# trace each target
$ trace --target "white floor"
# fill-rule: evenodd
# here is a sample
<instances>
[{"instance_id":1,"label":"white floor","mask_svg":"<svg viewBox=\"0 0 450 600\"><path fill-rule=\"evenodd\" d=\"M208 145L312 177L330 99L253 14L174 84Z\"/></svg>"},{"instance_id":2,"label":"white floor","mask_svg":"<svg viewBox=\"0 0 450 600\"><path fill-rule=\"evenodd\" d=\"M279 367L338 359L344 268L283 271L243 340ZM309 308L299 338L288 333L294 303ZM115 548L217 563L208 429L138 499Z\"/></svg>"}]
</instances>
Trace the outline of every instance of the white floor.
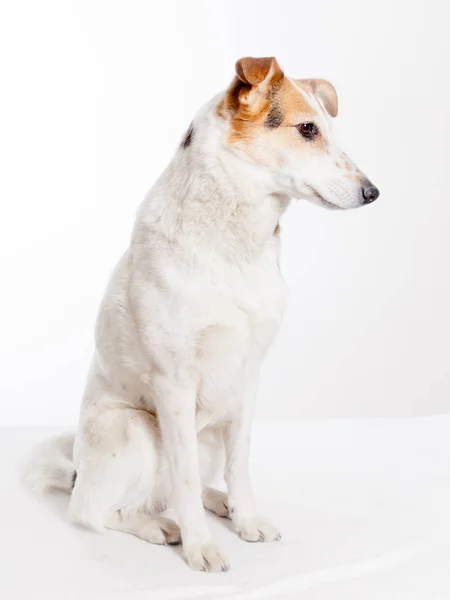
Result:
<instances>
[{"instance_id":1,"label":"white floor","mask_svg":"<svg viewBox=\"0 0 450 600\"><path fill-rule=\"evenodd\" d=\"M261 509L277 523L284 535L281 543L251 544L243 542L231 532L227 521L209 517L213 533L229 554L232 569L227 573L212 574L191 572L181 558L179 547L157 547L121 533L112 532L98 535L73 528L65 519L67 497L61 496L39 501L23 488L19 478L18 463L34 442L50 433L40 430L0 430L0 597L5 599L124 599L128 600L207 599L257 600L262 599L339 600L450 600L450 416L412 420L350 420L255 425L252 468Z\"/></svg>"}]
</instances>

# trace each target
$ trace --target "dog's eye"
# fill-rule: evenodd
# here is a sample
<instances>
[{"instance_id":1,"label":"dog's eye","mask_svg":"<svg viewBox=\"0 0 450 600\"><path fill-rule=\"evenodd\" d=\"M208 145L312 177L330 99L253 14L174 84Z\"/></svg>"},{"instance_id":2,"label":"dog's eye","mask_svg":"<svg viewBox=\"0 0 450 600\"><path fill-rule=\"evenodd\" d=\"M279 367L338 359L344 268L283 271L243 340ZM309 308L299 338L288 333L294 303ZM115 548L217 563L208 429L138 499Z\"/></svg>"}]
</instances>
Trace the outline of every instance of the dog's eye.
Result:
<instances>
[{"instance_id":1,"label":"dog's eye","mask_svg":"<svg viewBox=\"0 0 450 600\"><path fill-rule=\"evenodd\" d=\"M299 132L304 138L311 139L316 138L319 132L319 131L316 125L312 122L308 122L297 125L296 127Z\"/></svg>"}]
</instances>

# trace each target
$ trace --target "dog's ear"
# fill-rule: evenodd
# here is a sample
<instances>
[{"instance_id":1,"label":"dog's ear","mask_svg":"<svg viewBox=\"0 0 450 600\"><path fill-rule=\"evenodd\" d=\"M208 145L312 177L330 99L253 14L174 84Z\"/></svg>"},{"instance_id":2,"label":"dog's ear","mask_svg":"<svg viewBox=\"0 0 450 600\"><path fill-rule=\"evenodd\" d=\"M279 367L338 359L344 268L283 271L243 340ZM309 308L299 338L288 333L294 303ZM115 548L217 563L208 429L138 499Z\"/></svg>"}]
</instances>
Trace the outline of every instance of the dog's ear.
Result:
<instances>
[{"instance_id":1,"label":"dog's ear","mask_svg":"<svg viewBox=\"0 0 450 600\"><path fill-rule=\"evenodd\" d=\"M269 96L270 90L280 82L284 75L275 58L271 57L263 58L244 57L237 61L235 66L236 76L229 89L225 98L224 107L234 113L240 110L242 118L251 118L257 115L267 104Z\"/></svg>"},{"instance_id":2,"label":"dog's ear","mask_svg":"<svg viewBox=\"0 0 450 600\"><path fill-rule=\"evenodd\" d=\"M338 99L336 91L333 85L326 80L320 79L306 79L301 81L310 88L313 94L322 102L325 109L332 117L336 117L338 113Z\"/></svg>"},{"instance_id":3,"label":"dog's ear","mask_svg":"<svg viewBox=\"0 0 450 600\"><path fill-rule=\"evenodd\" d=\"M271 80L274 76L278 75L282 76L282 72L275 58L271 57L261 58L246 57L238 60L235 66L236 74L240 81L241 81L252 86L258 86L267 80Z\"/></svg>"},{"instance_id":4,"label":"dog's ear","mask_svg":"<svg viewBox=\"0 0 450 600\"><path fill-rule=\"evenodd\" d=\"M239 97L240 103L250 106L254 103L258 104L259 96L266 97L271 87L277 83L283 77L283 73L278 63L274 57L259 58L245 57L237 61L235 67L237 80L242 84Z\"/></svg>"}]
</instances>

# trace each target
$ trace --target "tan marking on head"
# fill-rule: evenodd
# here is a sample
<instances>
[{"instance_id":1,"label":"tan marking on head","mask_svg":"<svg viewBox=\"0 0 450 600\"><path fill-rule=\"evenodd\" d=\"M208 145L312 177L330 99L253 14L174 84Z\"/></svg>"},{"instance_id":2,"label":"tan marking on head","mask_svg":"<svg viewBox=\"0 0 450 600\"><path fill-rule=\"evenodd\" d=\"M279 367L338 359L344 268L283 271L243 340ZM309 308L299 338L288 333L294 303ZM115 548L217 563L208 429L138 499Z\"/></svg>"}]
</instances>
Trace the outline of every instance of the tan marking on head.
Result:
<instances>
[{"instance_id":1,"label":"tan marking on head","mask_svg":"<svg viewBox=\"0 0 450 600\"><path fill-rule=\"evenodd\" d=\"M281 230L280 227L279 223L278 223L275 228L273 234L275 236L279 236Z\"/></svg>"},{"instance_id":2,"label":"tan marking on head","mask_svg":"<svg viewBox=\"0 0 450 600\"><path fill-rule=\"evenodd\" d=\"M311 92L302 80L295 80L295 84L287 79L285 79L285 84L280 90L277 96L282 107L285 117L284 124L291 127L309 121L317 121L318 112L316 107L309 100L308 96ZM328 141L321 132L317 138L306 143L325 150L328 148ZM299 133L295 130L297 143L299 141L298 137Z\"/></svg>"},{"instance_id":3,"label":"tan marking on head","mask_svg":"<svg viewBox=\"0 0 450 600\"><path fill-rule=\"evenodd\" d=\"M237 62L237 75L217 110L219 115L230 120L231 124L228 140L229 144L249 142L258 138L262 139L267 135L283 126L283 131L277 131L277 135L283 135L286 143L290 146L299 141L299 133L293 128L298 124L313 119L317 112L308 99L308 90L299 82L300 90L284 76L275 59L251 59L256 61L254 71L250 70L247 58ZM317 140L310 142L325 147L326 141L320 135ZM267 73L261 71L263 65L267 69ZM253 84L247 83L251 81L260 83Z\"/></svg>"},{"instance_id":4,"label":"tan marking on head","mask_svg":"<svg viewBox=\"0 0 450 600\"><path fill-rule=\"evenodd\" d=\"M283 107L283 109L286 115L286 124L291 125L296 125L302 122L302 118L305 122L308 118L313 119L316 114L316 110L312 106L307 97L307 91L302 85L297 82L297 87L292 84L288 79L286 79L283 87L277 96Z\"/></svg>"},{"instance_id":5,"label":"tan marking on head","mask_svg":"<svg viewBox=\"0 0 450 600\"><path fill-rule=\"evenodd\" d=\"M337 97L335 104L333 98L334 87L323 80L292 80L284 76L283 72L274 58L243 58L236 63L236 76L217 109L217 114L228 121L230 125L226 141L232 146L238 147L253 159L268 166L279 167L283 164L285 150L290 149L296 152L328 151L329 143L328 136L329 130L324 122L326 111L335 114L337 110ZM311 140L301 136L296 126L312 121L318 126L319 135Z\"/></svg>"}]
</instances>

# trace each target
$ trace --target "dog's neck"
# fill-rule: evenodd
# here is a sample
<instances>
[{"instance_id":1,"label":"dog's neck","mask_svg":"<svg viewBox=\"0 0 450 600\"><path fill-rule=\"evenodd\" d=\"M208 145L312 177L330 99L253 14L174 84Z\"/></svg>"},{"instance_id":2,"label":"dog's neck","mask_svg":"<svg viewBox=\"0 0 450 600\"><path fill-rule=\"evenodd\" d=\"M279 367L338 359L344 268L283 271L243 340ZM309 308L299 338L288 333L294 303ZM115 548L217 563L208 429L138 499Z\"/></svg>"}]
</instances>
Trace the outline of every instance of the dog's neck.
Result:
<instances>
[{"instance_id":1,"label":"dog's neck","mask_svg":"<svg viewBox=\"0 0 450 600\"><path fill-rule=\"evenodd\" d=\"M163 228L166 235L174 241L182 241L184 245L207 246L209 251L221 255L234 261L249 260L258 256L273 239L278 222L288 203L287 197L269 191L269 185L261 168L229 149L225 142L227 123L216 115L215 103L211 102L199 112L171 162L147 197L141 214L148 224L158 213L158 222Z\"/></svg>"}]
</instances>

